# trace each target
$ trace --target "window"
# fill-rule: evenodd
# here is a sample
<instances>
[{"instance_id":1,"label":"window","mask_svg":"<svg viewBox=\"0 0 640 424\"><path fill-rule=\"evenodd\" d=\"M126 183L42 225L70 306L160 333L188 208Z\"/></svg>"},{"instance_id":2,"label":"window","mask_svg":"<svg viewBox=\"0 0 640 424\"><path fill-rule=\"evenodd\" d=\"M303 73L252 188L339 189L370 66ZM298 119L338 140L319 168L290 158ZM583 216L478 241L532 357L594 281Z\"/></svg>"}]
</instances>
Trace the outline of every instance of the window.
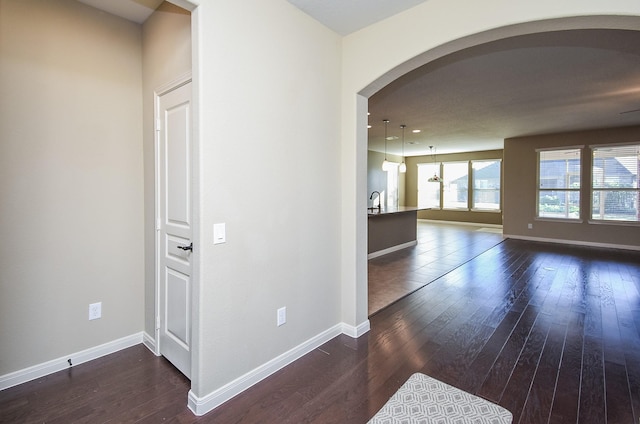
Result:
<instances>
[{"instance_id":1,"label":"window","mask_svg":"<svg viewBox=\"0 0 640 424\"><path fill-rule=\"evenodd\" d=\"M385 206L388 208L398 207L399 191L399 178L398 174L399 164L392 162L388 162L387 175L387 196Z\"/></svg>"},{"instance_id":2,"label":"window","mask_svg":"<svg viewBox=\"0 0 640 424\"><path fill-rule=\"evenodd\" d=\"M469 210L469 185L471 182L471 198L473 211L501 211L501 159L488 159L483 160L418 164L418 206L432 209ZM435 175L442 175L441 182L430 182L429 179ZM470 182L469 178L470 165L472 171Z\"/></svg>"},{"instance_id":3,"label":"window","mask_svg":"<svg viewBox=\"0 0 640 424\"><path fill-rule=\"evenodd\" d=\"M580 193L581 181L580 177L581 161L581 148L560 150L546 150L538 152L538 207L537 216L541 218L571 219L576 220L580 218Z\"/></svg>"},{"instance_id":4,"label":"window","mask_svg":"<svg viewBox=\"0 0 640 424\"><path fill-rule=\"evenodd\" d=\"M469 169L469 165L466 160L465 162L451 162L443 163L443 172L442 176L444 181L443 186L443 208L448 209L468 209L468 189L469 179L468 175Z\"/></svg>"},{"instance_id":5,"label":"window","mask_svg":"<svg viewBox=\"0 0 640 424\"><path fill-rule=\"evenodd\" d=\"M441 183L437 182L428 182L429 178L435 174L440 175L439 169L439 165L431 163L432 164L418 164L418 206L425 208L440 209L440 193Z\"/></svg>"},{"instance_id":6,"label":"window","mask_svg":"<svg viewBox=\"0 0 640 424\"><path fill-rule=\"evenodd\" d=\"M501 208L500 198L501 180L501 161L497 160L484 160L480 161L472 161L472 209L476 210L499 211Z\"/></svg>"},{"instance_id":7,"label":"window","mask_svg":"<svg viewBox=\"0 0 640 424\"><path fill-rule=\"evenodd\" d=\"M592 198L591 219L596 220L635 222L640 222L640 213L638 207L640 196L640 191L638 183L638 176L640 165L640 145L628 145L626 146L611 146L593 147L592 176Z\"/></svg>"}]
</instances>

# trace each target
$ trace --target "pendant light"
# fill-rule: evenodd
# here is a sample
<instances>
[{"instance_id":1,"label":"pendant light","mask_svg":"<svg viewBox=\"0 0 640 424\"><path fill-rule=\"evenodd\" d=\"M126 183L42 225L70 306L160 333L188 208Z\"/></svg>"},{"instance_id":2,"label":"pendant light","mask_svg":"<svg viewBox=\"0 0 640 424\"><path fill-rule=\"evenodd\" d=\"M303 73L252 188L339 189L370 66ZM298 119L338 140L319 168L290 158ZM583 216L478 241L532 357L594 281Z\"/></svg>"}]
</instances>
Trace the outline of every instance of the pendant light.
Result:
<instances>
[{"instance_id":1,"label":"pendant light","mask_svg":"<svg viewBox=\"0 0 640 424\"><path fill-rule=\"evenodd\" d=\"M436 169L436 155L433 151L434 146L429 146L430 148L431 153L434 159L434 175L428 179L428 182L436 182L440 183L443 181L442 180L437 174Z\"/></svg>"},{"instance_id":2,"label":"pendant light","mask_svg":"<svg viewBox=\"0 0 640 424\"><path fill-rule=\"evenodd\" d=\"M389 122L390 121L386 119L384 120L383 120L385 127L384 137L385 149L385 156L384 160L382 164L382 169L383 171L387 171L389 166L389 163L387 159L387 127Z\"/></svg>"},{"instance_id":3,"label":"pendant light","mask_svg":"<svg viewBox=\"0 0 640 424\"><path fill-rule=\"evenodd\" d=\"M399 166L399 172L402 173L406 173L406 169L407 169L405 162L404 153L404 134L406 126L407 125L402 124L400 127L402 128L402 162Z\"/></svg>"}]
</instances>

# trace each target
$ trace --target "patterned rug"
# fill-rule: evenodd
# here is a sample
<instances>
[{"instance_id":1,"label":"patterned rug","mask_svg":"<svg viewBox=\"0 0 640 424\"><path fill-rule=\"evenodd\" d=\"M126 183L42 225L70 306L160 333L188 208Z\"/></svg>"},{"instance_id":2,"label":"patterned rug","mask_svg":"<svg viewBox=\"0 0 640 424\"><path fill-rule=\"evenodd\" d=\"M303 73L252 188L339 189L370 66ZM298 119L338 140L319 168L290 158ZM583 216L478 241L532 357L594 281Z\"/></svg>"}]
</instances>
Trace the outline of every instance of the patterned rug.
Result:
<instances>
[{"instance_id":1,"label":"patterned rug","mask_svg":"<svg viewBox=\"0 0 640 424\"><path fill-rule=\"evenodd\" d=\"M415 373L409 378L374 417L367 424L502 424L512 424L512 414L507 410L482 398L470 394L420 373Z\"/></svg>"}]
</instances>

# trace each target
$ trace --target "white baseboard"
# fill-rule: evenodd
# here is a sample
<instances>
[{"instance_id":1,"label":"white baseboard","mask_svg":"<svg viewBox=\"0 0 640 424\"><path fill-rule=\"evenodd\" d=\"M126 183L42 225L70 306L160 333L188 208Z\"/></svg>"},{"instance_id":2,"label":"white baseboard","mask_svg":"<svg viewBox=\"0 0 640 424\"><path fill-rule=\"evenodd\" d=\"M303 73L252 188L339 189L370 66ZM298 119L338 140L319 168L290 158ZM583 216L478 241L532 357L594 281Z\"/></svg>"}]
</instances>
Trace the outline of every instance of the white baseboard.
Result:
<instances>
[{"instance_id":1,"label":"white baseboard","mask_svg":"<svg viewBox=\"0 0 640 424\"><path fill-rule=\"evenodd\" d=\"M431 223L436 224L441 224L469 226L479 227L498 228L503 228L503 225L497 224L480 223L461 221L447 221L443 220L423 219L418 219L418 221Z\"/></svg>"},{"instance_id":2,"label":"white baseboard","mask_svg":"<svg viewBox=\"0 0 640 424\"><path fill-rule=\"evenodd\" d=\"M0 390L2 390L69 368L68 359L75 366L141 343L143 342L143 333L141 332L128 336L97 346L81 351L69 354L62 357L4 375L0 377Z\"/></svg>"},{"instance_id":3,"label":"white baseboard","mask_svg":"<svg viewBox=\"0 0 640 424\"><path fill-rule=\"evenodd\" d=\"M195 415L200 416L205 414L249 388L279 370L325 343L338 335L343 333L352 337L357 337L367 332L370 327L369 320L355 327L340 323L317 335L288 351L218 389L202 397L198 397L191 391L189 391L188 398L188 407Z\"/></svg>"},{"instance_id":4,"label":"white baseboard","mask_svg":"<svg viewBox=\"0 0 640 424\"><path fill-rule=\"evenodd\" d=\"M145 331L143 334L143 339L142 343L156 356L160 356L156 342L156 340L152 337Z\"/></svg>"},{"instance_id":5,"label":"white baseboard","mask_svg":"<svg viewBox=\"0 0 640 424\"><path fill-rule=\"evenodd\" d=\"M360 324L356 327L342 323L342 333L352 338L358 338L370 330L370 321L367 319L366 321Z\"/></svg>"},{"instance_id":6,"label":"white baseboard","mask_svg":"<svg viewBox=\"0 0 640 424\"><path fill-rule=\"evenodd\" d=\"M417 245L417 240L416 240L401 244L384 249L374 252L368 254L367 259L370 259L385 255L400 250Z\"/></svg>"},{"instance_id":7,"label":"white baseboard","mask_svg":"<svg viewBox=\"0 0 640 424\"><path fill-rule=\"evenodd\" d=\"M503 234L504 238L518 239L520 240L540 242L549 243L562 244L591 247L615 249L626 250L640 251L640 246L624 245L605 243L581 241L572 240L556 239L539 237L535 237L516 235Z\"/></svg>"},{"instance_id":8,"label":"white baseboard","mask_svg":"<svg viewBox=\"0 0 640 424\"><path fill-rule=\"evenodd\" d=\"M190 391L188 397L188 407L198 416L203 415L279 370L337 336L343 334L356 339L370 330L370 322L367 320L355 327L344 323L337 324L268 362L209 394L200 398ZM40 364L8 374L0 376L0 391L68 368L70 358L73 366L81 364L141 343L155 354L157 346L154 339L144 331L97 346L74 353Z\"/></svg>"}]
</instances>

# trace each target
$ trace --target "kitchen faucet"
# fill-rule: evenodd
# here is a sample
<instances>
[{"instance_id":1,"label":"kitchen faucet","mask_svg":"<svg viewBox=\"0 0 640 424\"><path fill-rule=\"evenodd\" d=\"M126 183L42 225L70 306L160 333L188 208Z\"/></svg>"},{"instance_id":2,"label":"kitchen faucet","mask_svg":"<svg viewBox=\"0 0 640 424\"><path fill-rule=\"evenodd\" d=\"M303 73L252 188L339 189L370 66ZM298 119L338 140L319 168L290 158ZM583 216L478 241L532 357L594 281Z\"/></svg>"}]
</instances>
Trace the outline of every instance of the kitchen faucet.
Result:
<instances>
[{"instance_id":1,"label":"kitchen faucet","mask_svg":"<svg viewBox=\"0 0 640 424\"><path fill-rule=\"evenodd\" d=\"M373 200L373 195L377 193L378 197L378 210L381 211L381 200L380 193L377 191L373 191L370 197L370 201L371 200ZM371 208L373 211L374 207L373 204L375 203L372 201L372 205Z\"/></svg>"}]
</instances>

